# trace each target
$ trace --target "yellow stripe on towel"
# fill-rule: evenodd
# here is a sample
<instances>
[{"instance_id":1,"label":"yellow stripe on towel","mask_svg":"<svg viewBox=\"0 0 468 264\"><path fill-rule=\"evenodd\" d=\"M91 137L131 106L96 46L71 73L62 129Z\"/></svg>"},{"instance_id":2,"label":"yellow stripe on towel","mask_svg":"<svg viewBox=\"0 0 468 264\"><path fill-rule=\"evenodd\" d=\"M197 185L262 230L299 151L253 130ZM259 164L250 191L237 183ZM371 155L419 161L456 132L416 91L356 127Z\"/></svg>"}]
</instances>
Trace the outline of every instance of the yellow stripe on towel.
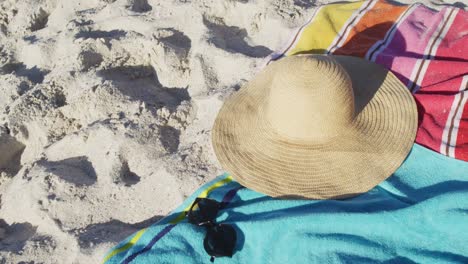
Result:
<instances>
[{"instance_id":1,"label":"yellow stripe on towel","mask_svg":"<svg viewBox=\"0 0 468 264\"><path fill-rule=\"evenodd\" d=\"M304 28L295 45L287 52L286 56L288 56L300 53L305 53L324 54L338 35L342 28L344 27L355 11L359 9L364 4L364 0L359 2L331 4L321 7L321 9L311 23Z\"/></svg>"},{"instance_id":2,"label":"yellow stripe on towel","mask_svg":"<svg viewBox=\"0 0 468 264\"><path fill-rule=\"evenodd\" d=\"M134 245L140 238L147 229L148 228L144 228L136 233L134 237L127 243L121 247L114 250L106 256L103 262L103 264L106 262L115 255L127 250L128 249Z\"/></svg>"}]
</instances>

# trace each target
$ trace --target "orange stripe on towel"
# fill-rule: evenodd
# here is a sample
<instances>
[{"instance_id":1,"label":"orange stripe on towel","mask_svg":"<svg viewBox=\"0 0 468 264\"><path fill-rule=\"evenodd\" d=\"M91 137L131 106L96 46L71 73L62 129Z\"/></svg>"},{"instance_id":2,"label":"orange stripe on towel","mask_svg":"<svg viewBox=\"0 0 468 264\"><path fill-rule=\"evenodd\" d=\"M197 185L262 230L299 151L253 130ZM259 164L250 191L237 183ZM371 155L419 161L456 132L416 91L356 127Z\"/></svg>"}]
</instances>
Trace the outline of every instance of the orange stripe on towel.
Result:
<instances>
[{"instance_id":1,"label":"orange stripe on towel","mask_svg":"<svg viewBox=\"0 0 468 264\"><path fill-rule=\"evenodd\" d=\"M367 51L371 48L373 44L385 37L385 35L401 14L409 7L408 5L396 6L391 4L384 0L379 0L361 19L351 31L347 39L343 45L333 53L337 55L346 55L360 57L364 57Z\"/></svg>"}]
</instances>

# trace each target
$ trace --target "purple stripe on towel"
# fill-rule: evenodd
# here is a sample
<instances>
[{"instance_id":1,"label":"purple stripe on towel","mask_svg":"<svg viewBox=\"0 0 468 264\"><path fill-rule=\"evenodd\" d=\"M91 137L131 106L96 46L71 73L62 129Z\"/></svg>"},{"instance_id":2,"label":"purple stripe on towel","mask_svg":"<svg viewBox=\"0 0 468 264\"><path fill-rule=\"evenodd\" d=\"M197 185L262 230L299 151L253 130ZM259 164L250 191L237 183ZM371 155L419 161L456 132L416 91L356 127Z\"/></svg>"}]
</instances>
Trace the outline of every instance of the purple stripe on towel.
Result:
<instances>
[{"instance_id":1,"label":"purple stripe on towel","mask_svg":"<svg viewBox=\"0 0 468 264\"><path fill-rule=\"evenodd\" d=\"M413 69L416 65L418 60L424 58L426 47L432 43L431 39L436 31L440 23L442 23L446 9L439 12L434 11L424 6L418 6L399 26L394 36L383 50L378 53L375 62L388 68L405 84L411 79Z\"/></svg>"},{"instance_id":2,"label":"purple stripe on towel","mask_svg":"<svg viewBox=\"0 0 468 264\"><path fill-rule=\"evenodd\" d=\"M240 189L244 188L243 186L239 186L239 187L232 189L231 190L227 192L222 201L221 208L224 208L233 198Z\"/></svg>"},{"instance_id":3,"label":"purple stripe on towel","mask_svg":"<svg viewBox=\"0 0 468 264\"><path fill-rule=\"evenodd\" d=\"M134 260L138 255L143 253L151 249L152 246L160 239L165 235L173 228L177 225L173 224L172 224L167 226L152 239L149 244L148 244L141 250L131 255L125 259L122 263L127 264Z\"/></svg>"}]
</instances>

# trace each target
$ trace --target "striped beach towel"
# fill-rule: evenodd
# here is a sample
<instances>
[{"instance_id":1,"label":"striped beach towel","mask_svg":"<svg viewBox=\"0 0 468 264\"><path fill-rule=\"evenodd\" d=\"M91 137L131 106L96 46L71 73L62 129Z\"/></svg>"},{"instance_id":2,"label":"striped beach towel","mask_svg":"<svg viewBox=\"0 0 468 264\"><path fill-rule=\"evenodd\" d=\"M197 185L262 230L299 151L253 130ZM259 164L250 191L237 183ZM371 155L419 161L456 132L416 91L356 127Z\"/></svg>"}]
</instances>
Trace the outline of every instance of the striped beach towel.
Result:
<instances>
[{"instance_id":1,"label":"striped beach towel","mask_svg":"<svg viewBox=\"0 0 468 264\"><path fill-rule=\"evenodd\" d=\"M468 161L468 11L453 7L446 7L438 12L418 3L410 5L396 5L394 1L372 0L347 3L339 3L322 6L316 9L306 24L302 26L282 50L271 55L267 61L276 60L282 57L308 53L345 55L361 57L379 64L392 71L408 88L414 95L418 104L419 120L419 128L417 133L416 142L428 148L454 158Z\"/></svg>"},{"instance_id":2,"label":"striped beach towel","mask_svg":"<svg viewBox=\"0 0 468 264\"><path fill-rule=\"evenodd\" d=\"M171 214L149 227L140 231L123 241L107 254L104 264L201 263L210 263L209 256L202 247L206 229L189 224L184 214L197 196L223 201L225 205L218 215L217 222L234 225L238 237L233 258L216 258L215 264L230 263L468 263L468 222L466 218L468 211L468 181L465 173L468 169L468 162L446 157L414 143L409 156L395 174L365 194L347 200L281 200L272 198L243 187L225 174L202 187Z\"/></svg>"}]
</instances>

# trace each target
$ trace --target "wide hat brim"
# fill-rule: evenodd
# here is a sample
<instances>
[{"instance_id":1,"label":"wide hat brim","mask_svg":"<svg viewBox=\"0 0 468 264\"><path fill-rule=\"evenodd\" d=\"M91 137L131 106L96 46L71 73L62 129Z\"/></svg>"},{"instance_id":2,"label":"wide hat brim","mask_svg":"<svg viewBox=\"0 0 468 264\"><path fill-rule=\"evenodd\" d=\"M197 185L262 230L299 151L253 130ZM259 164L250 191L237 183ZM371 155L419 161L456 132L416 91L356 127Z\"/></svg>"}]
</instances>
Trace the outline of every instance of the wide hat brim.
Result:
<instances>
[{"instance_id":1,"label":"wide hat brim","mask_svg":"<svg viewBox=\"0 0 468 264\"><path fill-rule=\"evenodd\" d=\"M418 122L416 105L413 97L406 87L388 70L374 63L358 58L346 56L332 56L343 67L351 78L355 101L355 117L351 126L329 140L317 143L288 138L275 132L265 119L265 108L271 82L274 76L282 73L274 61L246 85L226 100L219 112L212 130L212 141L215 153L223 168L241 184L251 189L274 197L312 199L340 199L355 196L366 192L386 179L397 170L408 154L414 142Z\"/></svg>"}]
</instances>

